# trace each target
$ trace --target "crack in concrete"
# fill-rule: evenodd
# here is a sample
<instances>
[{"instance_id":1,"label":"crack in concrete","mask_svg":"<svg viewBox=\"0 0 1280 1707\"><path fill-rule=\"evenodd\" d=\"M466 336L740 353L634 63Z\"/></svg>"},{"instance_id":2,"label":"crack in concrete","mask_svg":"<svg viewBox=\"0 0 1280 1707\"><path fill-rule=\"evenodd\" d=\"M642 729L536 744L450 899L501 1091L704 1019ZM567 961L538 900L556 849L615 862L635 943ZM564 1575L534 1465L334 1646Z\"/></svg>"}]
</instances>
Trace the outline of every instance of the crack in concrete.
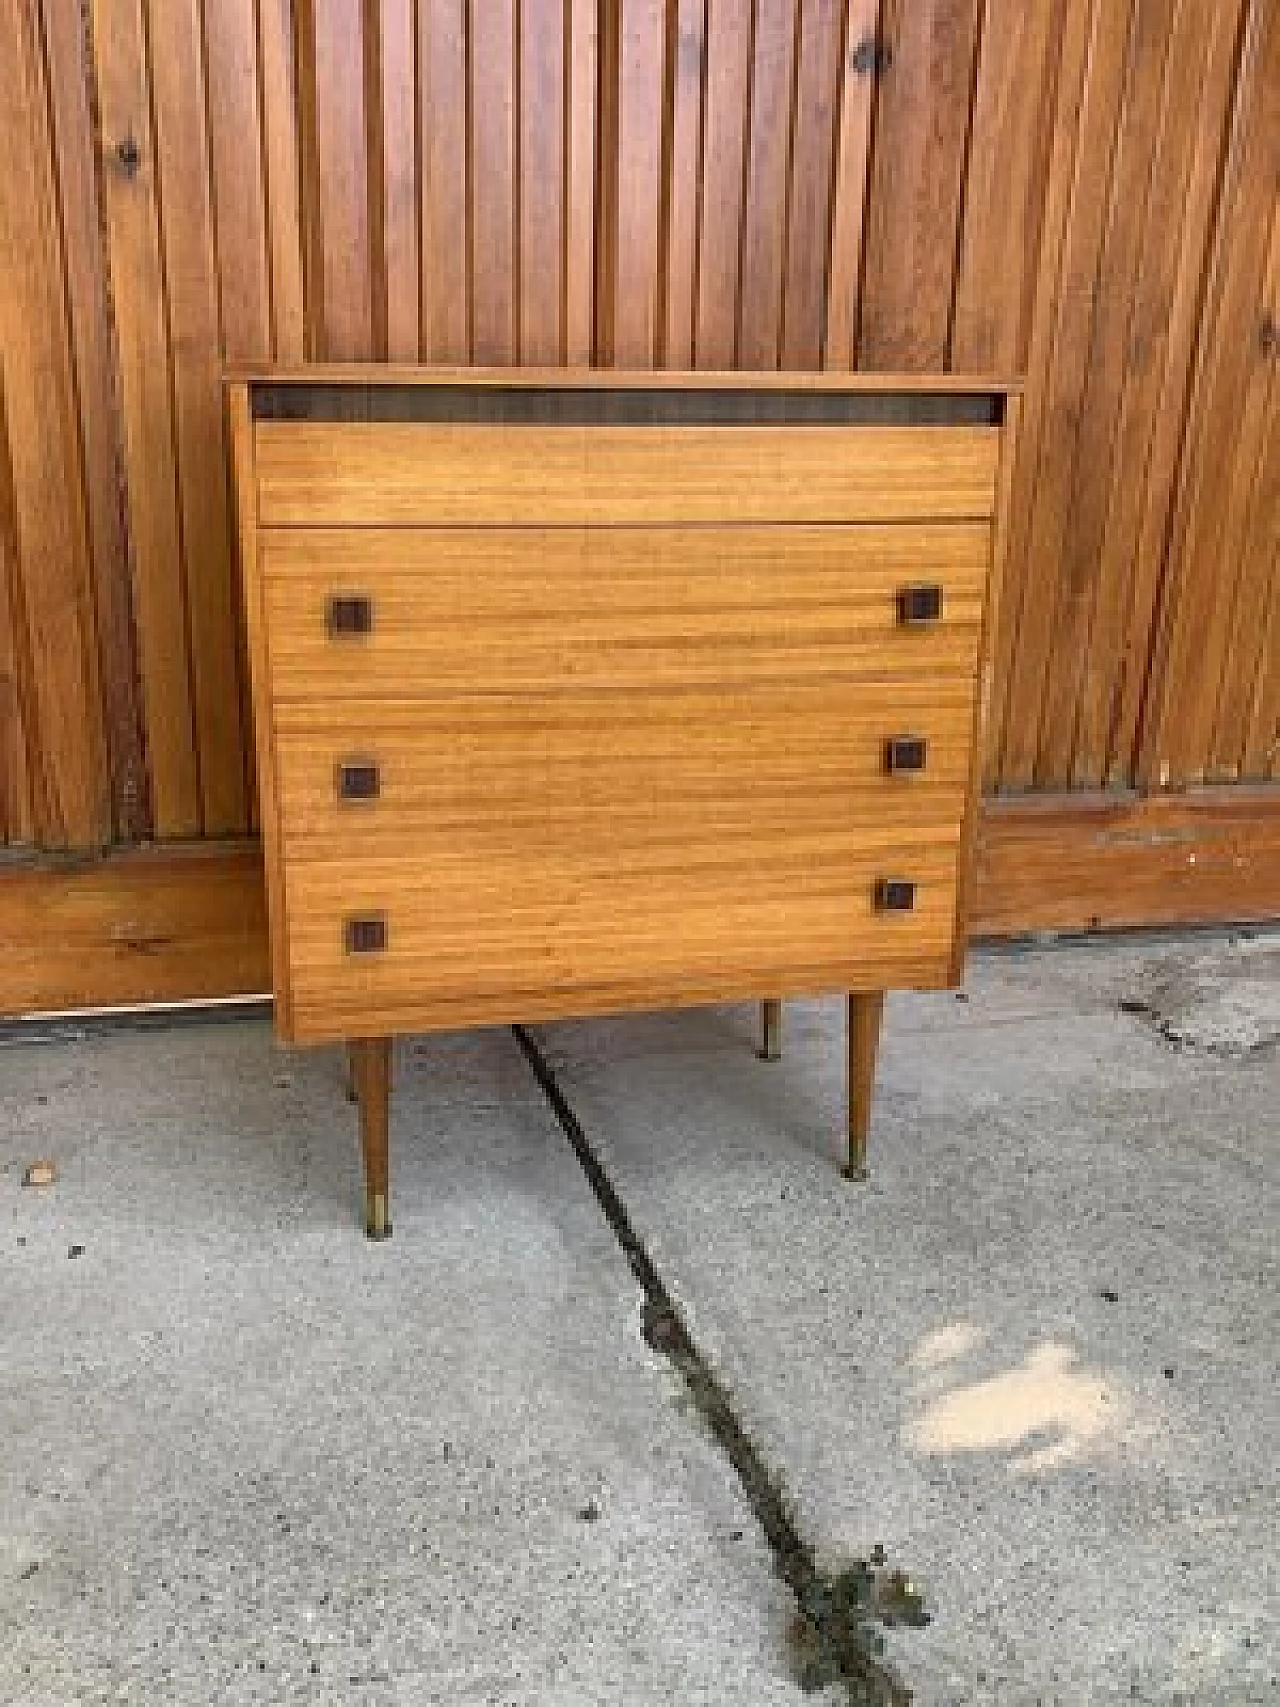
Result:
<instances>
[{"instance_id":1,"label":"crack in concrete","mask_svg":"<svg viewBox=\"0 0 1280 1707\"><path fill-rule=\"evenodd\" d=\"M642 1335L653 1350L667 1357L682 1377L710 1434L731 1465L773 1557L775 1571L793 1592L797 1608L790 1635L798 1682L808 1691L842 1683L854 1707L907 1707L913 1696L882 1658L883 1644L873 1624L919 1626L929 1621L919 1594L905 1573L887 1568L882 1549L836 1573L819 1569L812 1545L803 1538L776 1475L771 1471L738 1416L727 1389L693 1339L681 1313L541 1049L524 1026L514 1026L512 1032L577 1159L642 1292Z\"/></svg>"}]
</instances>

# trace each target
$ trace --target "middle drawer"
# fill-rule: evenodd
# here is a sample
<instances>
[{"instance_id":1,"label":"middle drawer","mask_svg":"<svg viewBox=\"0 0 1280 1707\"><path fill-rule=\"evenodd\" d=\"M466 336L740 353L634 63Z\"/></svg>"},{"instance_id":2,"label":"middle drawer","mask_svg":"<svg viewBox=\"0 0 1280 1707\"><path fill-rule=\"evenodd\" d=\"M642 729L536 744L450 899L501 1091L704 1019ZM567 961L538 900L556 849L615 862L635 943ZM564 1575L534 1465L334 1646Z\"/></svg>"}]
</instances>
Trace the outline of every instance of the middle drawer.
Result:
<instances>
[{"instance_id":1,"label":"middle drawer","mask_svg":"<svg viewBox=\"0 0 1280 1707\"><path fill-rule=\"evenodd\" d=\"M259 536L267 606L272 699L276 702L320 697L411 698L448 692L664 688L676 685L953 673L975 677L990 545L990 525L978 523L580 528L274 528Z\"/></svg>"},{"instance_id":2,"label":"middle drawer","mask_svg":"<svg viewBox=\"0 0 1280 1707\"><path fill-rule=\"evenodd\" d=\"M830 681L756 684L746 693L733 687L683 687L650 693L597 689L568 694L458 694L417 700L344 700L340 706L286 701L276 706L276 756L284 849L291 859L466 849L480 861L513 836L529 836L539 847L596 845L617 852L708 836L741 843L789 835L881 836L887 831L960 823L970 765L975 689L964 677L944 675L928 681Z\"/></svg>"}]
</instances>

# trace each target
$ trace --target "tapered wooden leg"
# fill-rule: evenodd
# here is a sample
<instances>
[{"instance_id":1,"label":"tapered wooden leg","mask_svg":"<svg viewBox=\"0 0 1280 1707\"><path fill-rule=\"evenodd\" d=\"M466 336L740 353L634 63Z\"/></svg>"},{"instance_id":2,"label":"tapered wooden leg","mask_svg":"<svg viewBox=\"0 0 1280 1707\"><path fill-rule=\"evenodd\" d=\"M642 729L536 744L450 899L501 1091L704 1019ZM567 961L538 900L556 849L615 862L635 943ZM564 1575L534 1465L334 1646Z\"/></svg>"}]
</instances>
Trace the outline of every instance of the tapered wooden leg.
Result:
<instances>
[{"instance_id":1,"label":"tapered wooden leg","mask_svg":"<svg viewBox=\"0 0 1280 1707\"><path fill-rule=\"evenodd\" d=\"M781 1055L782 1001L777 999L766 999L760 1005L761 1041L759 1051L760 1058L767 1061L777 1061Z\"/></svg>"},{"instance_id":2,"label":"tapered wooden leg","mask_svg":"<svg viewBox=\"0 0 1280 1707\"><path fill-rule=\"evenodd\" d=\"M346 1051L345 1094L348 1102L354 1105L358 1103L358 1090L356 1081L355 1050L355 1044L348 1044Z\"/></svg>"},{"instance_id":3,"label":"tapered wooden leg","mask_svg":"<svg viewBox=\"0 0 1280 1707\"><path fill-rule=\"evenodd\" d=\"M846 1178L859 1181L867 1178L866 1155L875 1077L876 1060L884 1005L884 993L850 995L848 999L848 1159L843 1171Z\"/></svg>"},{"instance_id":4,"label":"tapered wooden leg","mask_svg":"<svg viewBox=\"0 0 1280 1707\"><path fill-rule=\"evenodd\" d=\"M389 1037L353 1040L349 1046L351 1064L358 1098L364 1174L366 1234L370 1239L385 1239L392 1231L389 1215L389 1118L391 1043Z\"/></svg>"}]
</instances>

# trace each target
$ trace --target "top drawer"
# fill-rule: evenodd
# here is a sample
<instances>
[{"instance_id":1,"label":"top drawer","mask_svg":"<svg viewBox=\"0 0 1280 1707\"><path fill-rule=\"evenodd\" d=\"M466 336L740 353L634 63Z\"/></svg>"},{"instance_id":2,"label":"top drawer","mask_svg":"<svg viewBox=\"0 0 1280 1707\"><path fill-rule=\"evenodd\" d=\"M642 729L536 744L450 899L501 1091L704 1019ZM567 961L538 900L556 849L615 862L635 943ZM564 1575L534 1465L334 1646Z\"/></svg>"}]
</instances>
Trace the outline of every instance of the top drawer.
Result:
<instances>
[{"instance_id":1,"label":"top drawer","mask_svg":"<svg viewBox=\"0 0 1280 1707\"><path fill-rule=\"evenodd\" d=\"M254 426L261 525L594 525L726 521L763 523L987 520L993 515L1000 433L996 426L615 426L264 420Z\"/></svg>"}]
</instances>

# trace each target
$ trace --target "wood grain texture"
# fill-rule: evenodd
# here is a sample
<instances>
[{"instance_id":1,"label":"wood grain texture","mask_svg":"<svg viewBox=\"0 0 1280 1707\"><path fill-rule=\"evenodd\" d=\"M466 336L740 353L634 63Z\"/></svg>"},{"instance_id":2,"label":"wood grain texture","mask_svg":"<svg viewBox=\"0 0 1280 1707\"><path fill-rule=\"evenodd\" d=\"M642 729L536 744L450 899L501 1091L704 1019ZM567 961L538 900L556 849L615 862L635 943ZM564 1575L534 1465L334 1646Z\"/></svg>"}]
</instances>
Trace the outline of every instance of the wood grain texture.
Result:
<instances>
[{"instance_id":1,"label":"wood grain texture","mask_svg":"<svg viewBox=\"0 0 1280 1707\"><path fill-rule=\"evenodd\" d=\"M859 365L880 370L928 371L947 366L947 349L979 17L978 0L883 0L881 36L893 58L881 78L876 114L859 345Z\"/></svg>"},{"instance_id":2,"label":"wood grain texture","mask_svg":"<svg viewBox=\"0 0 1280 1707\"><path fill-rule=\"evenodd\" d=\"M830 428L808 434L774 427L668 427L659 432L623 427L418 426L398 423L263 423L255 427L262 525L354 523L515 525L536 521L566 524L723 521L730 490L741 522L803 522L989 518L993 511L999 432L990 428Z\"/></svg>"},{"instance_id":3,"label":"wood grain texture","mask_svg":"<svg viewBox=\"0 0 1280 1707\"><path fill-rule=\"evenodd\" d=\"M594 0L566 0L568 42L566 58L566 150L564 286L565 360L568 366L586 365L592 358L595 322L596 226L599 51L598 11Z\"/></svg>"},{"instance_id":4,"label":"wood grain texture","mask_svg":"<svg viewBox=\"0 0 1280 1707\"><path fill-rule=\"evenodd\" d=\"M1004 426L996 509L990 540L990 563L978 650L979 679L972 709L972 726L969 743L970 771L964 807L957 893L956 920L952 970L956 982L961 981L969 936L977 874L977 848L983 809L983 770L989 743L995 687L995 637L999 630L1006 587L1010 577L1010 554L1023 408L1021 395L1008 399Z\"/></svg>"},{"instance_id":5,"label":"wood grain texture","mask_svg":"<svg viewBox=\"0 0 1280 1707\"><path fill-rule=\"evenodd\" d=\"M305 321L297 93L292 0L257 0L265 188L270 256L270 279L274 358L282 363L302 360L305 350Z\"/></svg>"},{"instance_id":6,"label":"wood grain texture","mask_svg":"<svg viewBox=\"0 0 1280 1707\"><path fill-rule=\"evenodd\" d=\"M876 85L865 55L874 54L879 28L880 0L847 0L839 70L840 105L833 187L833 205L827 279L824 361L826 366L842 370L854 366L863 270L863 248Z\"/></svg>"},{"instance_id":7,"label":"wood grain texture","mask_svg":"<svg viewBox=\"0 0 1280 1707\"><path fill-rule=\"evenodd\" d=\"M134 578L134 610L156 833L162 837L199 834L202 820L179 504L164 276L144 18L139 0L121 7L97 0L92 12L100 119L105 143L103 189L118 352L118 389ZM136 172L126 164L131 144L138 156Z\"/></svg>"},{"instance_id":8,"label":"wood grain texture","mask_svg":"<svg viewBox=\"0 0 1280 1707\"><path fill-rule=\"evenodd\" d=\"M1244 597L1244 633L1255 633L1266 616L1263 598L1275 559L1275 350L1262 331L1280 288L1280 223L1274 190L1280 171L1280 19L1269 6L1251 6L1223 198L1226 213L1216 251L1189 433L1175 508L1168 580L1156 648L1142 763L1143 780L1163 786L1234 773L1218 759L1215 725L1232 648L1235 615ZM1244 746L1242 694L1228 736L1233 754ZM1240 663L1256 679L1256 656L1248 646ZM1258 489L1263 526L1254 531L1251 514Z\"/></svg>"},{"instance_id":9,"label":"wood grain texture","mask_svg":"<svg viewBox=\"0 0 1280 1707\"><path fill-rule=\"evenodd\" d=\"M317 694L395 697L474 688L498 693L558 686L641 689L659 682L779 680L798 669L831 677L953 672L973 680L990 546L985 524L928 526L747 528L729 526L550 529L264 529L260 541L276 694L284 700ZM933 580L943 587L943 620L917 628L899 625L895 598L901 585ZM372 601L372 634L331 638L326 624L329 597L360 593Z\"/></svg>"},{"instance_id":10,"label":"wood grain texture","mask_svg":"<svg viewBox=\"0 0 1280 1707\"><path fill-rule=\"evenodd\" d=\"M715 369L736 366L741 234L744 197L747 106L750 76L751 0L707 0L707 25L702 123L702 160L700 184L700 236L698 256L694 362L699 367Z\"/></svg>"},{"instance_id":11,"label":"wood grain texture","mask_svg":"<svg viewBox=\"0 0 1280 1707\"><path fill-rule=\"evenodd\" d=\"M420 291L419 194L416 133L418 110L416 73L417 49L414 0L380 0L377 29L373 34L378 106L375 196L378 242L375 248L375 318L378 351L392 361L416 361L419 347Z\"/></svg>"},{"instance_id":12,"label":"wood grain texture","mask_svg":"<svg viewBox=\"0 0 1280 1707\"><path fill-rule=\"evenodd\" d=\"M271 255L268 234L268 173L265 153L258 34L258 9L254 0L223 0L218 6L203 6L204 85L217 96L206 103L216 252L213 274L219 297L221 345L217 352L220 361L270 360L273 354ZM190 102L193 83L189 76L178 84L179 101Z\"/></svg>"},{"instance_id":13,"label":"wood grain texture","mask_svg":"<svg viewBox=\"0 0 1280 1707\"><path fill-rule=\"evenodd\" d=\"M240 483L258 496L246 515L260 758L273 799L264 808L280 1033L296 1042L710 999L946 982L954 973L961 836L973 770L978 651L990 572L1000 428L564 426L550 409L539 425L361 421L359 383L334 421L250 417L250 387L233 389ZM903 586L936 584L939 617L913 627L900 614ZM887 763L890 740L923 743L924 774L899 774ZM804 525L816 517L859 518L867 505L881 525ZM906 910L883 904L889 883L906 886ZM359 601L361 620L339 625L334 612ZM955 509L958 466L973 495ZM349 525L322 527L327 500Z\"/></svg>"},{"instance_id":14,"label":"wood grain texture","mask_svg":"<svg viewBox=\"0 0 1280 1707\"><path fill-rule=\"evenodd\" d=\"M697 296L698 222L701 173L703 73L706 44L706 0L679 0L672 15L674 32L669 44L670 130L665 291L664 361L672 369L689 369L693 361Z\"/></svg>"},{"instance_id":15,"label":"wood grain texture","mask_svg":"<svg viewBox=\"0 0 1280 1707\"><path fill-rule=\"evenodd\" d=\"M787 225L787 237L780 361L788 369L811 369L822 365L826 312L827 262L831 224L842 7L834 0L811 0L804 6L803 27L799 35Z\"/></svg>"},{"instance_id":16,"label":"wood grain texture","mask_svg":"<svg viewBox=\"0 0 1280 1707\"><path fill-rule=\"evenodd\" d=\"M611 362L622 367L651 367L657 362L660 315L659 275L665 30L664 0L623 0L618 41L617 150L618 201L613 224L615 253L610 271L615 298L612 318Z\"/></svg>"},{"instance_id":17,"label":"wood grain texture","mask_svg":"<svg viewBox=\"0 0 1280 1707\"><path fill-rule=\"evenodd\" d=\"M678 845L691 820L703 834L742 838L757 829L777 836L791 826L832 835L862 822L903 833L922 823L957 823L969 779L974 682L959 675L920 681L865 682L804 676L791 679L701 687L682 684L634 694L565 679L560 693L514 690L499 696L442 682L431 699L275 701L277 776L289 859L384 857L420 847L423 858L467 847L482 861L491 837L520 834L568 850L585 837L607 842L612 832L638 846ZM907 733L927 741L926 769L921 775L887 775L885 740ZM340 762L377 764L378 796L357 802L338 797L335 768Z\"/></svg>"},{"instance_id":18,"label":"wood grain texture","mask_svg":"<svg viewBox=\"0 0 1280 1707\"><path fill-rule=\"evenodd\" d=\"M16 163L0 201L0 358L5 444L0 454L0 502L7 545L10 617L16 628L9 646L23 704L25 792L34 834L51 846L103 842L111 835L111 807L94 607L94 594L65 272L56 187L57 164L42 43L30 6L11 0L0 10L0 140Z\"/></svg>"},{"instance_id":19,"label":"wood grain texture","mask_svg":"<svg viewBox=\"0 0 1280 1707\"><path fill-rule=\"evenodd\" d=\"M1062 37L1069 0L986 0L974 96L950 347L950 361L959 370L1000 366L1016 372L1026 371L1034 309Z\"/></svg>"},{"instance_id":20,"label":"wood grain texture","mask_svg":"<svg viewBox=\"0 0 1280 1707\"><path fill-rule=\"evenodd\" d=\"M271 984L261 851L256 841L212 841L167 848L153 846L74 858L33 860L0 865L0 951L6 971L0 985L0 1013L7 1017L82 1009L268 994Z\"/></svg>"},{"instance_id":21,"label":"wood grain texture","mask_svg":"<svg viewBox=\"0 0 1280 1707\"><path fill-rule=\"evenodd\" d=\"M1077 932L1140 926L1181 927L1194 924L1264 922L1280 917L1280 788L1206 789L1148 799L1112 794L1045 795L1035 799L988 802L984 812L972 923L975 937L1014 937L1045 931Z\"/></svg>"},{"instance_id":22,"label":"wood grain texture","mask_svg":"<svg viewBox=\"0 0 1280 1707\"><path fill-rule=\"evenodd\" d=\"M757 835L742 844L713 836L692 845L647 849L616 840L566 851L493 843L485 866L433 860L431 885L423 885L419 857L366 860L355 875L347 861L291 863L287 881L292 929L292 1038L297 1041L331 1040L383 1027L388 1031L432 1029L695 1003L787 991L834 991L860 988L870 972L893 987L931 987L948 982L956 863L954 826L868 842L864 831L826 837ZM383 954L350 957L344 950L342 920L369 910L387 915L387 948ZM873 886L888 868L918 882L916 910L899 918L874 912Z\"/></svg>"},{"instance_id":23,"label":"wood grain texture","mask_svg":"<svg viewBox=\"0 0 1280 1707\"><path fill-rule=\"evenodd\" d=\"M210 163L203 107L188 101L186 92L203 80L200 12L195 0L175 0L158 11L151 0L151 86L156 140L179 512L180 538L186 577L188 633L199 641L190 648L195 736L200 759L201 828L208 834L229 834L248 828L237 662L237 613L234 599L223 408L219 388L221 332L217 286L218 266L210 188ZM133 470L139 482L148 479L147 468Z\"/></svg>"},{"instance_id":24,"label":"wood grain texture","mask_svg":"<svg viewBox=\"0 0 1280 1707\"><path fill-rule=\"evenodd\" d=\"M788 180L792 152L793 94L797 102L794 118L799 120L799 96L796 88L797 0L757 0L754 21L742 242L742 268L737 358L745 369L777 368L781 353L784 266L787 246Z\"/></svg>"},{"instance_id":25,"label":"wood grain texture","mask_svg":"<svg viewBox=\"0 0 1280 1707\"><path fill-rule=\"evenodd\" d=\"M856 395L861 394L908 399L917 396L989 398L1019 392L1023 386L1016 376L992 374L882 374L814 371L757 373L738 370L681 371L610 368L510 368L476 365L439 365L404 367L393 364L313 363L289 366L243 364L228 370L228 381L304 387L327 383L339 385L358 381L362 386L520 390L562 386L575 392L593 390L807 392Z\"/></svg>"},{"instance_id":26,"label":"wood grain texture","mask_svg":"<svg viewBox=\"0 0 1280 1707\"><path fill-rule=\"evenodd\" d=\"M1094 612L1079 703L1070 780L1076 787L1128 782L1135 774L1139 719L1147 683L1168 524L1184 432L1220 163L1228 122L1242 4L1196 0L1179 8L1168 56L1163 115L1151 168L1145 236L1135 288L1120 418L1115 439L1106 530L1096 568Z\"/></svg>"},{"instance_id":27,"label":"wood grain texture","mask_svg":"<svg viewBox=\"0 0 1280 1707\"><path fill-rule=\"evenodd\" d=\"M91 1007L266 994L271 983L261 850L254 841L211 841L168 848L123 849L73 862L48 857L0 866L0 936L7 972L0 986L0 1016ZM972 918L974 938L991 940L1054 931L1077 933L1110 928L1266 922L1280 916L1280 788L1207 788L1151 800L1085 793L985 803Z\"/></svg>"},{"instance_id":28,"label":"wood grain texture","mask_svg":"<svg viewBox=\"0 0 1280 1707\"><path fill-rule=\"evenodd\" d=\"M97 167L89 44L80 10L54 6L43 11L44 40L60 203L68 309L94 593L94 614L101 675L114 837L128 841L142 837L152 829L133 618L126 514L120 498L124 474L116 419L113 329L102 231L103 211Z\"/></svg>"},{"instance_id":29,"label":"wood grain texture","mask_svg":"<svg viewBox=\"0 0 1280 1707\"><path fill-rule=\"evenodd\" d=\"M1134 10L1124 74L1125 82L1113 146L1107 208L1093 283L1091 324L1080 329L1087 345L1074 448L1059 444L1058 454L1067 465L1070 499L1061 528L1055 604L1051 612L1052 667L1041 696L1035 760L1036 775L1049 778L1071 775L1075 740L1076 711L1081 699L1097 593L1097 570L1106 531L1119 420L1130 353L1136 287L1146 236L1147 194L1163 96L1169 37L1165 25L1166 6L1139 2ZM1063 349L1077 335L1063 321Z\"/></svg>"},{"instance_id":30,"label":"wood grain texture","mask_svg":"<svg viewBox=\"0 0 1280 1707\"><path fill-rule=\"evenodd\" d=\"M266 916L270 932L271 983L276 1003L276 1024L285 1036L290 1025L289 924L283 874L284 848L279 813L274 714L275 686L272 679L269 651L270 636L260 549L257 475L247 386L229 388L227 406L244 602L250 655L257 785L266 878Z\"/></svg>"},{"instance_id":31,"label":"wood grain texture","mask_svg":"<svg viewBox=\"0 0 1280 1707\"><path fill-rule=\"evenodd\" d=\"M876 1062L883 1018L884 996L882 992L849 995L847 1006L847 1055L848 1153L844 1172L848 1178L858 1180L866 1177L866 1158L874 1091Z\"/></svg>"},{"instance_id":32,"label":"wood grain texture","mask_svg":"<svg viewBox=\"0 0 1280 1707\"><path fill-rule=\"evenodd\" d=\"M405 361L471 362L475 317L502 359L615 363L635 333L634 362L817 366L915 359L935 374L1029 369L1024 452L1012 502L1009 592L998 647L987 783L1010 790L1269 777L1277 761L1273 382L1251 357L1272 290L1274 179L1263 142L1274 97L1268 0L927 0L714 0L505 0L495 9L465 0L91 0L8 0L1 14L11 174L0 328L8 468L3 836L25 842L186 835L249 823L244 669L217 515L227 512L217 369L353 350ZM859 346L858 321L881 325L881 347Z\"/></svg>"},{"instance_id":33,"label":"wood grain texture","mask_svg":"<svg viewBox=\"0 0 1280 1707\"><path fill-rule=\"evenodd\" d=\"M368 359L374 354L370 219L369 214L368 99L364 9L348 0L306 0L312 25L309 41L315 127L314 138L315 258L312 284L317 296L314 353L338 359Z\"/></svg>"},{"instance_id":34,"label":"wood grain texture","mask_svg":"<svg viewBox=\"0 0 1280 1707\"><path fill-rule=\"evenodd\" d=\"M541 0L541 4L523 3L520 8L519 167L520 227L519 353L521 361L539 365L552 365L562 360L565 292L565 194L566 0Z\"/></svg>"},{"instance_id":35,"label":"wood grain texture","mask_svg":"<svg viewBox=\"0 0 1280 1707\"><path fill-rule=\"evenodd\" d=\"M470 190L472 358L479 363L502 364L515 362L517 349L516 184L516 65L515 0L471 0L468 22L469 94L469 180Z\"/></svg>"},{"instance_id":36,"label":"wood grain texture","mask_svg":"<svg viewBox=\"0 0 1280 1707\"><path fill-rule=\"evenodd\" d=\"M421 357L426 362L467 362L470 358L470 297L471 293L470 226L467 185L469 139L467 125L467 0L418 0L419 52L418 72L419 104L418 132L421 138Z\"/></svg>"},{"instance_id":37,"label":"wood grain texture","mask_svg":"<svg viewBox=\"0 0 1280 1707\"><path fill-rule=\"evenodd\" d=\"M17 620L21 607L17 579L20 560L12 471L9 460L9 432L5 408L3 378L0 373L0 614L0 824L6 844L32 843L35 839L35 812L32 789L30 739L25 710L27 695L24 687L30 676L30 661Z\"/></svg>"}]
</instances>

